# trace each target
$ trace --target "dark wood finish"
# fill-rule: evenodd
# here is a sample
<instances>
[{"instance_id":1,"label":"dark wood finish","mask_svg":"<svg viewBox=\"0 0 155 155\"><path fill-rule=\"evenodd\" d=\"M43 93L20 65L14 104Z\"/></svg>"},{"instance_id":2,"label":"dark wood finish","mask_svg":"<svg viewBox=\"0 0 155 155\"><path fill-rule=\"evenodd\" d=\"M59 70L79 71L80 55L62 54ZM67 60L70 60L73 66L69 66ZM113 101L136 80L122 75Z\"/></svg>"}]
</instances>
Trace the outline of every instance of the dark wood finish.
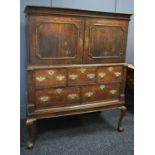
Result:
<instances>
[{"instance_id":1,"label":"dark wood finish","mask_svg":"<svg viewBox=\"0 0 155 155\"><path fill-rule=\"evenodd\" d=\"M103 85L87 86L83 87L82 90L82 101L85 102L92 102L92 105L94 101L102 101L111 100L115 100L119 99L119 93L120 85L118 84L112 84L114 85L106 84L101 84Z\"/></svg>"},{"instance_id":2,"label":"dark wood finish","mask_svg":"<svg viewBox=\"0 0 155 155\"><path fill-rule=\"evenodd\" d=\"M97 63L116 62L123 62L125 57L126 42L128 26L128 22L126 21L119 20L95 19L88 19L86 20L85 35L85 59L84 59L86 63Z\"/></svg>"},{"instance_id":3,"label":"dark wood finish","mask_svg":"<svg viewBox=\"0 0 155 155\"><path fill-rule=\"evenodd\" d=\"M36 121L36 119L27 119L26 122L26 124L28 132L28 142L27 146L28 148L32 148L33 147L33 143L32 130L32 126L34 121Z\"/></svg>"},{"instance_id":4,"label":"dark wood finish","mask_svg":"<svg viewBox=\"0 0 155 155\"><path fill-rule=\"evenodd\" d=\"M37 88L45 88L53 86L53 87L56 86L66 86L67 73L65 69L51 69L47 70L36 70L35 73L35 83Z\"/></svg>"},{"instance_id":5,"label":"dark wood finish","mask_svg":"<svg viewBox=\"0 0 155 155\"><path fill-rule=\"evenodd\" d=\"M66 87L64 88L48 89L41 90L37 90L36 93L36 107L40 109L46 107L46 108L62 106L71 105L79 104L80 102L80 88L76 87Z\"/></svg>"},{"instance_id":6,"label":"dark wood finish","mask_svg":"<svg viewBox=\"0 0 155 155\"><path fill-rule=\"evenodd\" d=\"M124 106L123 106L119 108L120 110L121 111L119 120L118 125L118 131L120 132L124 131L124 129L122 125L122 122L126 112L127 112L127 108Z\"/></svg>"},{"instance_id":7,"label":"dark wood finish","mask_svg":"<svg viewBox=\"0 0 155 155\"><path fill-rule=\"evenodd\" d=\"M126 92L134 94L134 65L130 64L129 64L127 69L127 73L126 84Z\"/></svg>"},{"instance_id":8,"label":"dark wood finish","mask_svg":"<svg viewBox=\"0 0 155 155\"><path fill-rule=\"evenodd\" d=\"M101 12L78 10L42 7L28 6L25 11L27 16L28 40L28 87L27 122L26 122L28 130L28 146L29 148L33 146L32 133L32 125L35 120L40 119L63 116L99 111L106 109L121 108L121 116L119 121L118 130L122 130L122 120L125 112L124 101L124 91L126 75L125 52L128 27L128 23L130 19L130 14L120 14Z\"/></svg>"},{"instance_id":9,"label":"dark wood finish","mask_svg":"<svg viewBox=\"0 0 155 155\"><path fill-rule=\"evenodd\" d=\"M114 82L121 82L122 80L122 76L123 72L122 67L114 67L111 66L107 67L99 67L97 71L97 79L98 83Z\"/></svg>"},{"instance_id":10,"label":"dark wood finish","mask_svg":"<svg viewBox=\"0 0 155 155\"><path fill-rule=\"evenodd\" d=\"M95 84L96 82L96 68L94 67L83 67L79 68L69 68L68 71L68 85L81 85L86 84L84 85L89 84Z\"/></svg>"}]
</instances>

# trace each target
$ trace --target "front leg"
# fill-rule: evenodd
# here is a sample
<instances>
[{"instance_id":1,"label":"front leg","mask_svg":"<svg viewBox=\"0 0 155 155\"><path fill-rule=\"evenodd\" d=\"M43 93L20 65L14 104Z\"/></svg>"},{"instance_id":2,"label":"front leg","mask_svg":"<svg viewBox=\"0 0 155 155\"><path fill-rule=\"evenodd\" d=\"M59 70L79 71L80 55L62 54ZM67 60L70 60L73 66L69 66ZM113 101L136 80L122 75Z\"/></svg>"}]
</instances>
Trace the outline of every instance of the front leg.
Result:
<instances>
[{"instance_id":1,"label":"front leg","mask_svg":"<svg viewBox=\"0 0 155 155\"><path fill-rule=\"evenodd\" d=\"M124 128L122 126L122 122L126 112L127 112L127 108L124 106L123 106L119 108L121 112L118 124L118 126L117 130L120 132L124 131Z\"/></svg>"},{"instance_id":2,"label":"front leg","mask_svg":"<svg viewBox=\"0 0 155 155\"><path fill-rule=\"evenodd\" d=\"M29 149L33 147L33 143L32 132L32 126L34 121L36 121L36 119L27 119L26 122L26 124L28 132L28 141L27 146Z\"/></svg>"}]
</instances>

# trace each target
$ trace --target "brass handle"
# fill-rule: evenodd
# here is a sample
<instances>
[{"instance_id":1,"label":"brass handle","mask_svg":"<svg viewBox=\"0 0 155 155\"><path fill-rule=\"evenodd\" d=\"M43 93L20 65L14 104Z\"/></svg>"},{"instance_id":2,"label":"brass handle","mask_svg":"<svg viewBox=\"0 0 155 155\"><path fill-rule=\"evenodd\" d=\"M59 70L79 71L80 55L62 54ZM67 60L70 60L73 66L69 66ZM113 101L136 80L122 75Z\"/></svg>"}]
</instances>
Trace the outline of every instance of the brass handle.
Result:
<instances>
[{"instance_id":1,"label":"brass handle","mask_svg":"<svg viewBox=\"0 0 155 155\"><path fill-rule=\"evenodd\" d=\"M78 95L76 94L70 94L67 96L69 97L67 98L72 100L78 97Z\"/></svg>"},{"instance_id":2,"label":"brass handle","mask_svg":"<svg viewBox=\"0 0 155 155\"><path fill-rule=\"evenodd\" d=\"M57 77L56 75L56 79L59 81L63 81L65 78L66 77L62 75L58 75Z\"/></svg>"},{"instance_id":3,"label":"brass handle","mask_svg":"<svg viewBox=\"0 0 155 155\"><path fill-rule=\"evenodd\" d=\"M44 102L48 101L49 97L47 96L44 96L40 97L40 99L43 103Z\"/></svg>"},{"instance_id":4,"label":"brass handle","mask_svg":"<svg viewBox=\"0 0 155 155\"><path fill-rule=\"evenodd\" d=\"M110 90L110 92L112 95L116 94L117 90Z\"/></svg>"},{"instance_id":5,"label":"brass handle","mask_svg":"<svg viewBox=\"0 0 155 155\"><path fill-rule=\"evenodd\" d=\"M56 91L59 95L62 91L62 89L61 88L57 88Z\"/></svg>"},{"instance_id":6,"label":"brass handle","mask_svg":"<svg viewBox=\"0 0 155 155\"><path fill-rule=\"evenodd\" d=\"M84 94L86 95L85 96L89 97L93 96L94 93L92 92L88 92Z\"/></svg>"},{"instance_id":7,"label":"brass handle","mask_svg":"<svg viewBox=\"0 0 155 155\"><path fill-rule=\"evenodd\" d=\"M115 77L117 77L121 76L121 72L116 72L114 73Z\"/></svg>"},{"instance_id":8,"label":"brass handle","mask_svg":"<svg viewBox=\"0 0 155 155\"><path fill-rule=\"evenodd\" d=\"M36 80L40 82L44 81L46 78L42 76L38 76L40 77L36 77Z\"/></svg>"},{"instance_id":9,"label":"brass handle","mask_svg":"<svg viewBox=\"0 0 155 155\"><path fill-rule=\"evenodd\" d=\"M100 78L104 78L106 75L106 73L102 72L98 73L98 74Z\"/></svg>"},{"instance_id":10,"label":"brass handle","mask_svg":"<svg viewBox=\"0 0 155 155\"><path fill-rule=\"evenodd\" d=\"M80 72L83 73L87 70L84 68L80 68Z\"/></svg>"},{"instance_id":11,"label":"brass handle","mask_svg":"<svg viewBox=\"0 0 155 155\"><path fill-rule=\"evenodd\" d=\"M95 74L91 73L93 74L87 74L87 78L90 80L94 78L95 76Z\"/></svg>"},{"instance_id":12,"label":"brass handle","mask_svg":"<svg viewBox=\"0 0 155 155\"><path fill-rule=\"evenodd\" d=\"M105 87L105 85L100 85L100 89L103 90Z\"/></svg>"},{"instance_id":13,"label":"brass handle","mask_svg":"<svg viewBox=\"0 0 155 155\"><path fill-rule=\"evenodd\" d=\"M56 72L52 70L48 70L48 74L51 76Z\"/></svg>"},{"instance_id":14,"label":"brass handle","mask_svg":"<svg viewBox=\"0 0 155 155\"><path fill-rule=\"evenodd\" d=\"M108 71L111 72L112 72L113 68L114 67L108 67Z\"/></svg>"},{"instance_id":15,"label":"brass handle","mask_svg":"<svg viewBox=\"0 0 155 155\"><path fill-rule=\"evenodd\" d=\"M71 74L70 76L69 74L69 79L74 80L76 80L78 77L79 76L75 74Z\"/></svg>"}]
</instances>

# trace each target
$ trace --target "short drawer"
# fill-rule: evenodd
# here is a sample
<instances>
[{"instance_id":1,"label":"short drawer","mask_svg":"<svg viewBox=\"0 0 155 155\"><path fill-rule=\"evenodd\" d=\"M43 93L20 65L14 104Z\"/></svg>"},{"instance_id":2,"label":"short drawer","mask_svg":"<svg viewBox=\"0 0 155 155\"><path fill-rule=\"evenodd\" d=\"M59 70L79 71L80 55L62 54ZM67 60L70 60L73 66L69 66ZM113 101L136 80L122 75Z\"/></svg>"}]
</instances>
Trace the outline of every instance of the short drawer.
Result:
<instances>
[{"instance_id":1,"label":"short drawer","mask_svg":"<svg viewBox=\"0 0 155 155\"><path fill-rule=\"evenodd\" d=\"M64 88L48 89L41 90L37 90L36 93L36 104L38 107L51 106L58 106L62 105L61 106L65 105L74 104L80 103L80 88L72 87L68 87Z\"/></svg>"},{"instance_id":2,"label":"short drawer","mask_svg":"<svg viewBox=\"0 0 155 155\"><path fill-rule=\"evenodd\" d=\"M97 82L99 83L114 82L120 82L122 79L122 73L123 73L122 71L122 67L99 67L97 71Z\"/></svg>"},{"instance_id":3,"label":"short drawer","mask_svg":"<svg viewBox=\"0 0 155 155\"><path fill-rule=\"evenodd\" d=\"M101 101L103 100L118 99L119 97L120 84L101 84L103 85L87 86L83 87L82 90L82 101L85 102Z\"/></svg>"},{"instance_id":4,"label":"short drawer","mask_svg":"<svg viewBox=\"0 0 155 155\"><path fill-rule=\"evenodd\" d=\"M66 84L66 69L51 69L49 70L36 70L35 73L35 81L36 87L50 87L65 86Z\"/></svg>"},{"instance_id":5,"label":"short drawer","mask_svg":"<svg viewBox=\"0 0 155 155\"><path fill-rule=\"evenodd\" d=\"M72 68L68 70L68 84L71 85L84 85L91 84L95 84L96 80L96 68L94 67L82 67L80 68Z\"/></svg>"}]
</instances>

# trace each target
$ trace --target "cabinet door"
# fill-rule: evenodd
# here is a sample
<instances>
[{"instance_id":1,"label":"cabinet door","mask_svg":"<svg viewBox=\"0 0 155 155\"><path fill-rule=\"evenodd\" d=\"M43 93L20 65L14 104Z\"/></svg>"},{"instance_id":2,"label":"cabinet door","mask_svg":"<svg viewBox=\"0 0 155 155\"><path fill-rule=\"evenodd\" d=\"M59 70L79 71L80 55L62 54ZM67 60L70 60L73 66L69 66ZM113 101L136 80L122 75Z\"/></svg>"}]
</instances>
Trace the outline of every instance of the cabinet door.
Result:
<instances>
[{"instance_id":1,"label":"cabinet door","mask_svg":"<svg viewBox=\"0 0 155 155\"><path fill-rule=\"evenodd\" d=\"M83 34L84 26L83 22L84 21L79 18L68 17L46 16L30 16L29 19L29 40L30 52L29 63L33 65L39 65L64 64L68 64L72 63L73 64L82 63L83 41Z\"/></svg>"},{"instance_id":2,"label":"cabinet door","mask_svg":"<svg viewBox=\"0 0 155 155\"><path fill-rule=\"evenodd\" d=\"M99 19L89 19L86 21L85 40L85 51L84 62L87 63L97 63L116 62L123 62L125 57L126 44L128 25L128 21L119 20Z\"/></svg>"}]
</instances>

